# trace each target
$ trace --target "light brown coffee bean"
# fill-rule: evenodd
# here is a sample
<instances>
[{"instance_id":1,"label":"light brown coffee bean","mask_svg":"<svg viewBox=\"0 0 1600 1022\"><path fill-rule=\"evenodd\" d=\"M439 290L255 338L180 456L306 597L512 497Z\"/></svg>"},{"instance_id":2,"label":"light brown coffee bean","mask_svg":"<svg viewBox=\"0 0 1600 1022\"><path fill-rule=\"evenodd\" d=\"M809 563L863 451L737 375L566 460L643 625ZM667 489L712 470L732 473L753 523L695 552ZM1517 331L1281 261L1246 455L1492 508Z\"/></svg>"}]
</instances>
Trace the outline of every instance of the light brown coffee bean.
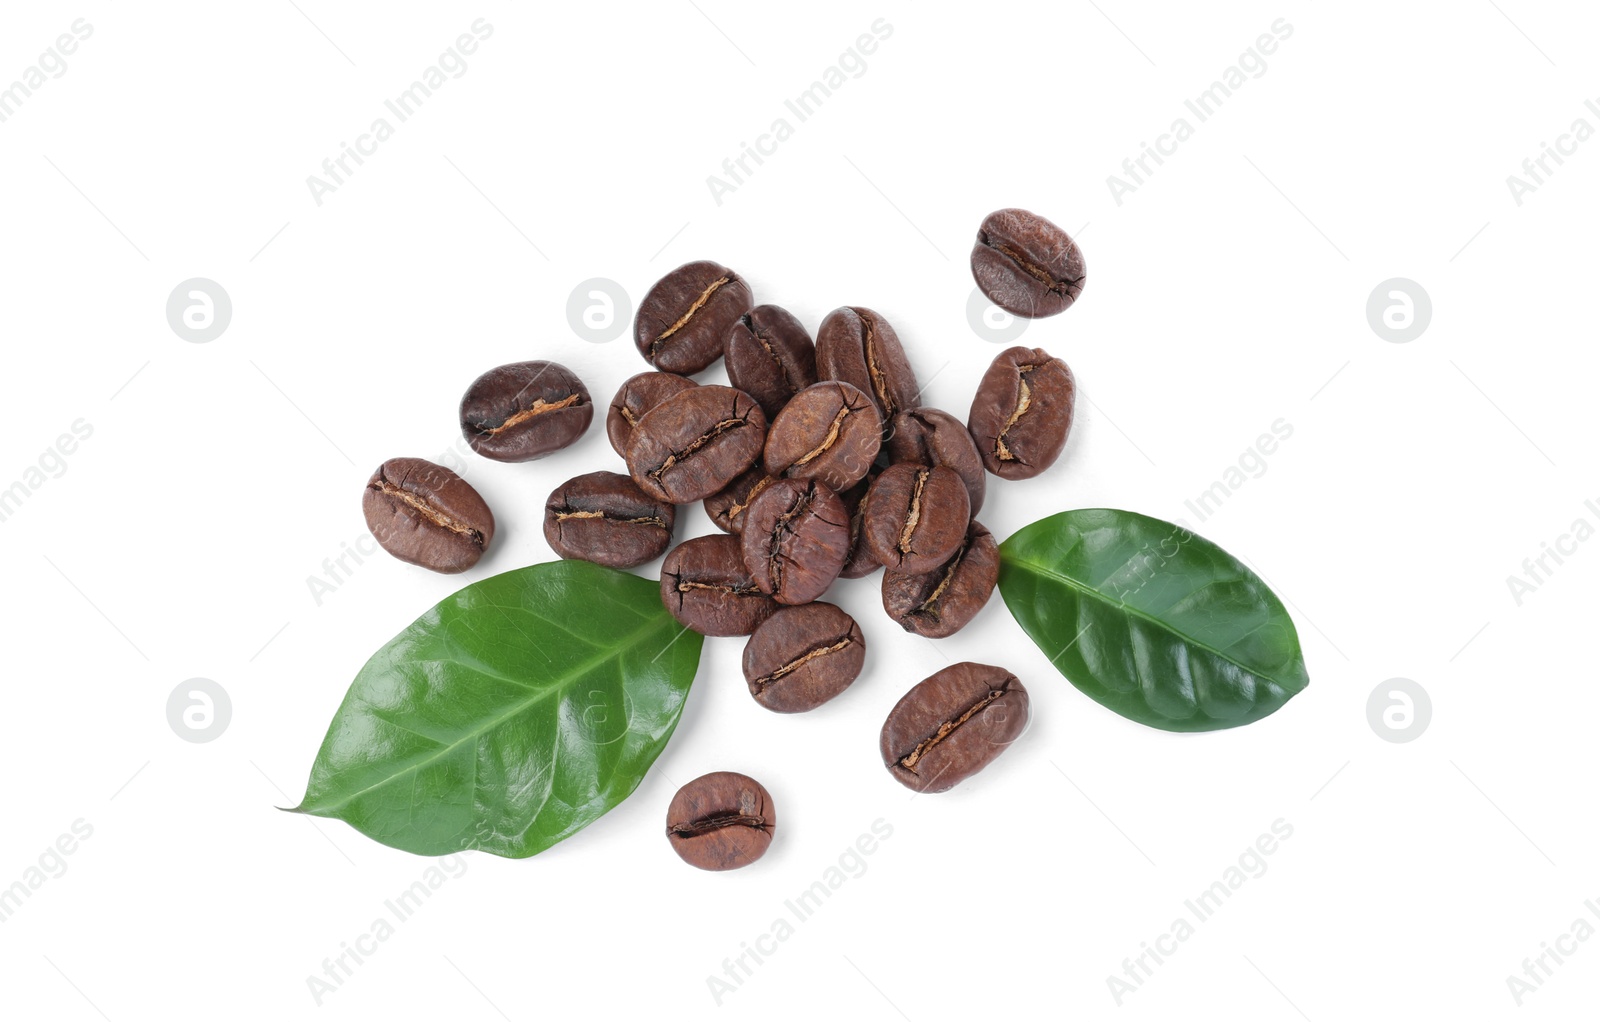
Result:
<instances>
[{"instance_id":1,"label":"light brown coffee bean","mask_svg":"<svg viewBox=\"0 0 1600 1022\"><path fill-rule=\"evenodd\" d=\"M394 458L383 463L370 478L363 495L363 512L368 527L381 547L400 560L443 573L461 573L476 564L494 536L494 516L477 491L451 470L419 458Z\"/></svg>"},{"instance_id":2,"label":"light brown coffee bean","mask_svg":"<svg viewBox=\"0 0 1600 1022\"><path fill-rule=\"evenodd\" d=\"M869 488L862 513L862 537L874 555L887 569L909 573L933 571L955 553L965 536L970 518L968 493L960 477L953 469L905 463L886 468Z\"/></svg>"},{"instance_id":3,"label":"light brown coffee bean","mask_svg":"<svg viewBox=\"0 0 1600 1022\"><path fill-rule=\"evenodd\" d=\"M718 534L689 539L670 550L662 564L661 595L664 606L678 622L706 636L749 635L778 608L778 604L761 590L745 566L738 537Z\"/></svg>"},{"instance_id":4,"label":"light brown coffee bean","mask_svg":"<svg viewBox=\"0 0 1600 1022\"><path fill-rule=\"evenodd\" d=\"M1075 380L1066 363L1042 350L1018 346L999 353L984 374L970 409L968 425L987 470L1003 478L1017 480L1037 476L1056 461L1065 445L1072 424L1075 402Z\"/></svg>"},{"instance_id":5,"label":"light brown coffee bean","mask_svg":"<svg viewBox=\"0 0 1600 1022\"><path fill-rule=\"evenodd\" d=\"M576 441L590 426L594 409L587 389L577 376L558 363L536 360L499 366L477 377L463 397L458 411L461 432L473 450L486 458L504 462L523 462L541 458Z\"/></svg>"},{"instance_id":6,"label":"light brown coffee bean","mask_svg":"<svg viewBox=\"0 0 1600 1022\"><path fill-rule=\"evenodd\" d=\"M762 407L770 422L796 394L817 382L814 345L809 334L797 318L778 305L762 305L754 308L735 321L725 341L724 360L730 384L752 395Z\"/></svg>"},{"instance_id":7,"label":"light brown coffee bean","mask_svg":"<svg viewBox=\"0 0 1600 1022\"><path fill-rule=\"evenodd\" d=\"M649 497L627 475L604 471L583 474L560 485L546 500L544 534L552 549L561 557L583 559L614 568L630 568L647 562L664 553L670 544L677 510L672 503Z\"/></svg>"},{"instance_id":8,"label":"light brown coffee bean","mask_svg":"<svg viewBox=\"0 0 1600 1022\"><path fill-rule=\"evenodd\" d=\"M998 306L1020 317L1033 318L1055 315L1069 307L1080 297L1086 278L1085 262L1079 246L1066 232L1048 220L1026 210L1012 208L992 212L981 225L970 259L972 273L981 291Z\"/></svg>"},{"instance_id":9,"label":"light brown coffee bean","mask_svg":"<svg viewBox=\"0 0 1600 1022\"><path fill-rule=\"evenodd\" d=\"M817 335L817 365L820 378L846 381L869 395L876 405L885 428L899 410L917 406L920 387L896 333L887 320L872 310L860 307L844 307L835 310L823 320Z\"/></svg>"},{"instance_id":10,"label":"light brown coffee bean","mask_svg":"<svg viewBox=\"0 0 1600 1022\"><path fill-rule=\"evenodd\" d=\"M687 375L702 371L722 356L724 340L733 324L752 307L753 299L749 284L734 271L710 260L683 264L656 282L641 302L635 317L635 344L642 355L655 369Z\"/></svg>"},{"instance_id":11,"label":"light brown coffee bean","mask_svg":"<svg viewBox=\"0 0 1600 1022\"><path fill-rule=\"evenodd\" d=\"M806 712L837 696L858 677L865 660L865 640L854 618L830 603L816 602L798 606L782 607L757 629L746 644L741 664L752 697L767 709L783 713Z\"/></svg>"},{"instance_id":12,"label":"light brown coffee bean","mask_svg":"<svg viewBox=\"0 0 1600 1022\"><path fill-rule=\"evenodd\" d=\"M849 554L848 518L842 503L833 491L813 480L778 479L751 502L741 538L744 563L759 587L783 605L806 604L820 597L836 579Z\"/></svg>"},{"instance_id":13,"label":"light brown coffee bean","mask_svg":"<svg viewBox=\"0 0 1600 1022\"><path fill-rule=\"evenodd\" d=\"M666 833L674 850L685 862L704 870L722 871L740 868L755 861L765 854L775 835L776 815L771 796L762 785L746 775L725 771L704 775L686 784L675 795L668 809Z\"/></svg>"},{"instance_id":14,"label":"light brown coffee bean","mask_svg":"<svg viewBox=\"0 0 1600 1022\"><path fill-rule=\"evenodd\" d=\"M998 583L999 565L998 547L993 537L983 525L974 519L961 546L950 559L930 572L913 574L891 571L885 573L881 590L882 602L886 613L906 630L931 638L947 637L966 626L986 605Z\"/></svg>"},{"instance_id":15,"label":"light brown coffee bean","mask_svg":"<svg viewBox=\"0 0 1600 1022\"><path fill-rule=\"evenodd\" d=\"M802 479L814 479L837 491L847 489L865 476L877 456L882 442L882 423L874 404L864 392L847 383L829 380L807 388L793 398L770 425L763 456L768 473Z\"/></svg>"},{"instance_id":16,"label":"light brown coffee bean","mask_svg":"<svg viewBox=\"0 0 1600 1022\"><path fill-rule=\"evenodd\" d=\"M1029 713L1029 695L1015 676L1002 668L965 661L943 669L913 687L891 710L880 735L880 752L885 766L896 780L914 791L930 793L943 792L988 766L1026 729Z\"/></svg>"},{"instance_id":17,"label":"light brown coffee bean","mask_svg":"<svg viewBox=\"0 0 1600 1022\"><path fill-rule=\"evenodd\" d=\"M959 473L968 490L971 514L977 515L986 495L986 469L966 424L938 408L923 407L900 412L894 419L885 444L891 464L909 462L931 467L943 465Z\"/></svg>"},{"instance_id":18,"label":"light brown coffee bean","mask_svg":"<svg viewBox=\"0 0 1600 1022\"><path fill-rule=\"evenodd\" d=\"M634 429L626 457L630 475L646 494L678 504L697 502L720 491L758 460L766 438L766 417L751 397L731 387L704 385L671 396L645 414Z\"/></svg>"},{"instance_id":19,"label":"light brown coffee bean","mask_svg":"<svg viewBox=\"0 0 1600 1022\"><path fill-rule=\"evenodd\" d=\"M623 384L612 401L606 417L606 427L608 439L616 453L625 458L634 427L642 416L667 398L698 385L687 377L665 372L647 372L633 376Z\"/></svg>"}]
</instances>

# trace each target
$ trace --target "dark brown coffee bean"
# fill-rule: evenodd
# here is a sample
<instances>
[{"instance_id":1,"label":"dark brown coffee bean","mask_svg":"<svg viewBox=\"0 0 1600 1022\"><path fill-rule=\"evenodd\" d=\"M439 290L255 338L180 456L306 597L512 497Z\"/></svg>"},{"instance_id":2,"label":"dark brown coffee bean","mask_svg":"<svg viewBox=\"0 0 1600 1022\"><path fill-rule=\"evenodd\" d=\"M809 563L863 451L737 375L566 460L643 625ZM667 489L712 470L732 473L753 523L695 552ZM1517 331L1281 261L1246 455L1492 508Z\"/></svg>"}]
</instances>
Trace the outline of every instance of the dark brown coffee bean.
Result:
<instances>
[{"instance_id":1,"label":"dark brown coffee bean","mask_svg":"<svg viewBox=\"0 0 1600 1022\"><path fill-rule=\"evenodd\" d=\"M853 579L865 577L883 566L864 539L862 525L866 495L881 469L874 467L860 482L840 495L850 519L849 531L850 554L840 574L840 578Z\"/></svg>"},{"instance_id":2,"label":"dark brown coffee bean","mask_svg":"<svg viewBox=\"0 0 1600 1022\"><path fill-rule=\"evenodd\" d=\"M765 441L766 419L760 408L750 396L729 386L705 385L673 395L645 414L634 429L625 458L634 481L648 494L678 504L697 502L720 491L758 460Z\"/></svg>"},{"instance_id":3,"label":"dark brown coffee bean","mask_svg":"<svg viewBox=\"0 0 1600 1022\"><path fill-rule=\"evenodd\" d=\"M988 530L974 519L961 546L949 560L931 572L916 574L886 571L881 590L883 606L888 615L906 630L931 638L947 637L967 625L987 603L998 582L999 564L998 546Z\"/></svg>"},{"instance_id":4,"label":"dark brown coffee bean","mask_svg":"<svg viewBox=\"0 0 1600 1022\"><path fill-rule=\"evenodd\" d=\"M625 457L634 427L643 415L667 398L698 385L687 377L665 372L645 372L632 377L623 384L612 401L606 419L606 428L609 441L618 455Z\"/></svg>"},{"instance_id":5,"label":"dark brown coffee bean","mask_svg":"<svg viewBox=\"0 0 1600 1022\"><path fill-rule=\"evenodd\" d=\"M778 608L776 602L761 590L746 568L738 538L719 534L694 538L680 544L669 552L662 565L661 592L664 605L678 622L706 636L749 635Z\"/></svg>"},{"instance_id":6,"label":"dark brown coffee bean","mask_svg":"<svg viewBox=\"0 0 1600 1022\"><path fill-rule=\"evenodd\" d=\"M1005 350L995 358L981 380L969 414L968 426L988 471L1008 480L1025 479L1038 475L1056 461L1064 447L1073 419L1075 400L1075 379L1066 363L1042 350L1018 346Z\"/></svg>"},{"instance_id":7,"label":"dark brown coffee bean","mask_svg":"<svg viewBox=\"0 0 1600 1022\"><path fill-rule=\"evenodd\" d=\"M614 568L635 567L663 554L671 543L676 511L673 504L646 496L628 476L604 470L579 476L565 482L549 495L545 508L544 534L552 549L562 558L583 559Z\"/></svg>"},{"instance_id":8,"label":"dark brown coffee bean","mask_svg":"<svg viewBox=\"0 0 1600 1022\"><path fill-rule=\"evenodd\" d=\"M494 537L494 518L486 503L472 486L448 468L417 458L394 458L383 463L369 479L363 497L363 513L369 529L381 547L399 560L442 573L460 573L476 564Z\"/></svg>"},{"instance_id":9,"label":"dark brown coffee bean","mask_svg":"<svg viewBox=\"0 0 1600 1022\"><path fill-rule=\"evenodd\" d=\"M986 474L984 465L967 425L941 409L925 407L900 412L893 420L887 445L891 463L914 463L932 467L943 465L952 469L960 475L968 491L971 514L977 515L986 494Z\"/></svg>"},{"instance_id":10,"label":"dark brown coffee bean","mask_svg":"<svg viewBox=\"0 0 1600 1022\"><path fill-rule=\"evenodd\" d=\"M723 489L703 501L703 507L717 528L726 533L737 535L742 533L749 503L776 478L768 474L762 464L758 462Z\"/></svg>"},{"instance_id":11,"label":"dark brown coffee bean","mask_svg":"<svg viewBox=\"0 0 1600 1022\"><path fill-rule=\"evenodd\" d=\"M918 406L920 389L913 370L892 326L876 312L866 308L844 307L833 311L822 322L817 335L817 365L820 378L838 380L852 384L870 396L877 407L885 427L900 410Z\"/></svg>"},{"instance_id":12,"label":"dark brown coffee bean","mask_svg":"<svg viewBox=\"0 0 1600 1022\"><path fill-rule=\"evenodd\" d=\"M781 608L752 634L744 649L742 667L751 695L759 704L774 712L789 713L809 711L838 695L858 677L865 659L865 642L858 624L846 613L830 603L817 602Z\"/></svg>"},{"instance_id":13,"label":"dark brown coffee bean","mask_svg":"<svg viewBox=\"0 0 1600 1022\"><path fill-rule=\"evenodd\" d=\"M960 477L952 469L907 463L888 467L874 481L865 499L861 535L875 557L889 569L909 573L933 571L951 557L964 540L970 518L968 494Z\"/></svg>"},{"instance_id":14,"label":"dark brown coffee bean","mask_svg":"<svg viewBox=\"0 0 1600 1022\"><path fill-rule=\"evenodd\" d=\"M735 321L726 338L724 348L725 366L731 385L756 398L770 422L795 394L817 382L815 347L809 334L799 320L780 306L762 305L755 307Z\"/></svg>"},{"instance_id":15,"label":"dark brown coffee bean","mask_svg":"<svg viewBox=\"0 0 1600 1022\"><path fill-rule=\"evenodd\" d=\"M757 860L766 852L775 834L776 814L771 796L761 784L743 774L723 771L704 775L683 786L672 799L667 816L667 835L674 850L685 862L703 870L722 871L740 868Z\"/></svg>"},{"instance_id":16,"label":"dark brown coffee bean","mask_svg":"<svg viewBox=\"0 0 1600 1022\"><path fill-rule=\"evenodd\" d=\"M698 261L682 265L656 282L641 302L635 318L635 342L642 355L655 369L687 375L700 372L722 356L724 340L735 321L751 309L753 298L748 284L732 270L713 261Z\"/></svg>"},{"instance_id":17,"label":"dark brown coffee bean","mask_svg":"<svg viewBox=\"0 0 1600 1022\"><path fill-rule=\"evenodd\" d=\"M913 687L892 709L880 734L880 750L884 764L897 781L918 792L940 793L978 772L1000 755L1026 729L1029 713L1029 695L1015 676L1000 667L964 662L943 669Z\"/></svg>"},{"instance_id":18,"label":"dark brown coffee bean","mask_svg":"<svg viewBox=\"0 0 1600 1022\"><path fill-rule=\"evenodd\" d=\"M849 554L848 516L838 495L816 481L779 479L762 491L749 506L741 539L744 562L758 586L781 604L804 604L819 598L838 576Z\"/></svg>"},{"instance_id":19,"label":"dark brown coffee bean","mask_svg":"<svg viewBox=\"0 0 1600 1022\"><path fill-rule=\"evenodd\" d=\"M824 381L806 389L792 399L770 426L763 457L769 474L817 480L837 491L847 489L866 475L878 453L882 440L882 421L871 399L857 387L840 381Z\"/></svg>"},{"instance_id":20,"label":"dark brown coffee bean","mask_svg":"<svg viewBox=\"0 0 1600 1022\"><path fill-rule=\"evenodd\" d=\"M580 379L568 369L554 362L529 361L500 366L477 377L460 402L459 418L463 435L475 452L494 460L505 462L523 462L539 458L576 441L589 427L594 411L588 391Z\"/></svg>"},{"instance_id":21,"label":"dark brown coffee bean","mask_svg":"<svg viewBox=\"0 0 1600 1022\"><path fill-rule=\"evenodd\" d=\"M1087 275L1082 250L1066 232L1047 219L1022 209L1003 209L990 214L981 225L971 256L971 270L980 290L999 307L1020 317L1037 318L1058 314L1071 306L1081 293Z\"/></svg>"}]
</instances>

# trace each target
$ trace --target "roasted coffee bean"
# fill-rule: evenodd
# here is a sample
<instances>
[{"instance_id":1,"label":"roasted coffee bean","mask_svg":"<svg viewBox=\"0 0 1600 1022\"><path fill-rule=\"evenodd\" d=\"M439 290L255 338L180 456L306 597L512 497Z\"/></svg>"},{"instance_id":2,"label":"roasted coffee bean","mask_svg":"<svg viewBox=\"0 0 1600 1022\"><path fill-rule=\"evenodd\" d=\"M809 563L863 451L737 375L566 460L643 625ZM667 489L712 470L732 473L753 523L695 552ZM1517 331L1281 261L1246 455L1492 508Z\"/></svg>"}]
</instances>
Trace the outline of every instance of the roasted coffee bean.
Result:
<instances>
[{"instance_id":1,"label":"roasted coffee bean","mask_svg":"<svg viewBox=\"0 0 1600 1022\"><path fill-rule=\"evenodd\" d=\"M872 552L863 535L862 526L866 495L881 469L874 467L860 482L840 495L850 519L849 531L850 553L845 565L840 574L840 578L851 579L862 578L881 568L882 564Z\"/></svg>"},{"instance_id":2,"label":"roasted coffee bean","mask_svg":"<svg viewBox=\"0 0 1600 1022\"><path fill-rule=\"evenodd\" d=\"M847 489L865 476L877 456L882 440L882 421L871 399L856 386L839 381L825 381L808 388L794 397L771 424L763 457L769 474L817 480L837 491Z\"/></svg>"},{"instance_id":3,"label":"roasted coffee bean","mask_svg":"<svg viewBox=\"0 0 1600 1022\"><path fill-rule=\"evenodd\" d=\"M746 394L730 387L705 385L673 395L645 414L636 426L625 457L632 478L647 494L679 504L699 501L723 489L759 459L766 435L766 419L759 406Z\"/></svg>"},{"instance_id":4,"label":"roasted coffee bean","mask_svg":"<svg viewBox=\"0 0 1600 1022\"><path fill-rule=\"evenodd\" d=\"M770 422L794 395L817 382L815 347L809 334L799 320L783 308L772 304L755 307L735 321L724 342L725 367L731 385L748 393L758 401Z\"/></svg>"},{"instance_id":5,"label":"roasted coffee bean","mask_svg":"<svg viewBox=\"0 0 1600 1022\"><path fill-rule=\"evenodd\" d=\"M852 384L870 396L877 407L885 427L900 410L917 406L920 390L913 370L892 326L876 312L866 308L843 307L833 311L823 321L817 334L817 365L820 378L838 380Z\"/></svg>"},{"instance_id":6,"label":"roasted coffee bean","mask_svg":"<svg viewBox=\"0 0 1600 1022\"><path fill-rule=\"evenodd\" d=\"M968 426L987 471L1006 479L1025 479L1038 475L1056 461L1064 447L1072 423L1075 403L1075 379L1066 363L1042 350L1018 346L1005 350L995 358L981 380L969 414Z\"/></svg>"},{"instance_id":7,"label":"roasted coffee bean","mask_svg":"<svg viewBox=\"0 0 1600 1022\"><path fill-rule=\"evenodd\" d=\"M771 796L762 785L745 775L732 772L717 772L704 775L683 786L672 799L667 816L667 835L674 850L685 862L703 870L721 871L739 868L757 860L766 852L775 832L776 816Z\"/></svg>"},{"instance_id":8,"label":"roasted coffee bean","mask_svg":"<svg viewBox=\"0 0 1600 1022\"><path fill-rule=\"evenodd\" d=\"M614 568L635 567L663 554L670 544L677 511L673 504L646 496L628 476L608 471L597 471L570 479L550 494L545 507L544 535L553 550L563 558L587 560Z\"/></svg>"},{"instance_id":9,"label":"roasted coffee bean","mask_svg":"<svg viewBox=\"0 0 1600 1022\"><path fill-rule=\"evenodd\" d=\"M1020 317L1037 318L1058 314L1071 306L1081 293L1087 275L1081 249L1066 232L1047 219L1022 209L1003 209L990 214L981 225L971 256L971 269L979 289L999 307Z\"/></svg>"},{"instance_id":10,"label":"roasted coffee bean","mask_svg":"<svg viewBox=\"0 0 1600 1022\"><path fill-rule=\"evenodd\" d=\"M588 391L580 379L564 366L548 361L529 361L500 366L477 377L461 400L459 415L462 433L474 451L490 459L505 462L524 462L542 457L577 440L589 427L594 411Z\"/></svg>"},{"instance_id":11,"label":"roasted coffee bean","mask_svg":"<svg viewBox=\"0 0 1600 1022\"><path fill-rule=\"evenodd\" d=\"M380 546L397 559L442 573L460 573L476 564L494 537L494 519L489 507L473 487L451 470L419 458L394 458L383 463L368 481L363 498L363 511L367 526Z\"/></svg>"},{"instance_id":12,"label":"roasted coffee bean","mask_svg":"<svg viewBox=\"0 0 1600 1022\"><path fill-rule=\"evenodd\" d=\"M943 638L955 633L969 623L987 603L998 582L999 554L995 540L984 526L973 520L961 546L949 560L931 572L910 574L893 571L886 572L881 591L883 606L888 615L906 630L931 638Z\"/></svg>"},{"instance_id":13,"label":"roasted coffee bean","mask_svg":"<svg viewBox=\"0 0 1600 1022\"><path fill-rule=\"evenodd\" d=\"M743 651L743 672L753 699L771 711L785 713L806 712L837 696L858 677L865 659L865 642L858 624L846 613L830 603L818 602L781 608L752 634Z\"/></svg>"},{"instance_id":14,"label":"roasted coffee bean","mask_svg":"<svg viewBox=\"0 0 1600 1022\"><path fill-rule=\"evenodd\" d=\"M630 378L619 389L609 408L606 420L606 428L609 441L618 455L625 457L634 427L643 415L667 398L697 385L694 381L686 377L664 372L645 372Z\"/></svg>"},{"instance_id":15,"label":"roasted coffee bean","mask_svg":"<svg viewBox=\"0 0 1600 1022\"><path fill-rule=\"evenodd\" d=\"M812 480L779 479L762 491L750 504L741 538L744 563L760 589L782 604L804 604L819 598L838 576L849 554L849 520L842 501L832 490Z\"/></svg>"},{"instance_id":16,"label":"roasted coffee bean","mask_svg":"<svg viewBox=\"0 0 1600 1022\"><path fill-rule=\"evenodd\" d=\"M905 463L886 468L870 487L862 514L862 537L876 558L890 570L908 573L933 571L953 555L963 541L970 518L968 493L959 475L953 469Z\"/></svg>"},{"instance_id":17,"label":"roasted coffee bean","mask_svg":"<svg viewBox=\"0 0 1600 1022\"><path fill-rule=\"evenodd\" d=\"M1029 713L1029 695L1015 676L1000 667L964 662L943 669L913 687L892 709L880 734L880 750L884 764L897 781L918 792L941 793L979 771L1000 755L1026 729Z\"/></svg>"},{"instance_id":18,"label":"roasted coffee bean","mask_svg":"<svg viewBox=\"0 0 1600 1022\"><path fill-rule=\"evenodd\" d=\"M733 271L713 261L698 261L682 265L656 282L641 302L634 322L635 342L642 355L655 369L687 375L700 372L722 356L725 337L734 323L752 307L752 293L747 283Z\"/></svg>"},{"instance_id":19,"label":"roasted coffee bean","mask_svg":"<svg viewBox=\"0 0 1600 1022\"><path fill-rule=\"evenodd\" d=\"M761 590L746 568L738 538L719 534L699 537L683 542L669 552L662 565L661 592L664 605L678 622L706 636L748 635L777 609L775 601Z\"/></svg>"},{"instance_id":20,"label":"roasted coffee bean","mask_svg":"<svg viewBox=\"0 0 1600 1022\"><path fill-rule=\"evenodd\" d=\"M887 447L891 463L914 463L932 467L943 465L952 469L960 475L968 491L971 514L976 515L981 507L986 493L986 471L975 442L965 424L948 413L936 408L924 407L900 412L892 422Z\"/></svg>"},{"instance_id":21,"label":"roasted coffee bean","mask_svg":"<svg viewBox=\"0 0 1600 1022\"><path fill-rule=\"evenodd\" d=\"M705 511L717 528L724 532L738 535L742 533L749 503L764 489L774 481L774 477L767 473L764 466L759 461L723 489L702 501Z\"/></svg>"}]
</instances>

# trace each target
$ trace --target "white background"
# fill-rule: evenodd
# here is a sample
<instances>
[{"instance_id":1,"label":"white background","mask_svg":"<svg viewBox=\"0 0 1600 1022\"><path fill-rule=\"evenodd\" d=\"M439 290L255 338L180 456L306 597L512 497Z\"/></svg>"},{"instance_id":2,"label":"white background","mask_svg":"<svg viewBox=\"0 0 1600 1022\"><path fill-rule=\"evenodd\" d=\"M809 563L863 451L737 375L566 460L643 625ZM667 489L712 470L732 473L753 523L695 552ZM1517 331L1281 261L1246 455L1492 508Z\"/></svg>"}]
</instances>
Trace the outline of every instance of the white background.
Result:
<instances>
[{"instance_id":1,"label":"white background","mask_svg":"<svg viewBox=\"0 0 1600 1022\"><path fill-rule=\"evenodd\" d=\"M1597 543L1589 541L1518 605L1505 580L1600 504L1594 452L1594 233L1600 140L1586 142L1518 206L1505 181L1600 99L1595 10L1527 0L1436 5L1174 4L760 5L708 0L629 5L255 3L134 5L8 4L0 37L0 85L19 75L81 16L94 34L0 126L0 324L5 354L0 487L11 484L80 417L94 433L0 528L7 648L0 888L18 879L79 818L94 832L0 927L0 1009L8 1018L597 1017L1072 1018L1573 1018L1599 994L1600 940L1584 943L1517 1007L1506 981L1600 899L1593 797ZM636 795L584 833L529 861L476 855L317 1007L307 983L430 865L331 822L287 816L346 684L373 649L458 585L550 556L538 526L543 496L571 474L620 466L597 423L576 446L535 464L466 463L501 524L491 556L465 577L440 577L378 555L318 604L306 582L363 532L357 492L384 458L439 455L458 442L454 406L474 375L504 361L552 357L577 371L600 403L643 365L627 337L597 346L573 335L564 309L579 280L611 277L634 297L680 261L717 258L813 327L833 306L867 304L894 322L932 402L964 417L976 377L998 350L967 323L968 247L984 214L1016 204L1078 233L1090 270L1083 300L1022 336L1067 359L1080 380L1079 416L1064 457L1044 478L992 485L982 519L999 537L1060 508L1115 506L1180 520L1252 562L1292 607L1313 683L1276 715L1237 732L1172 736L1122 720L1071 688L994 600L971 628L937 644L902 633L880 614L876 578L834 591L868 631L868 670L833 704L790 718L754 706L739 675L740 640L710 640L681 727ZM1005 663L1033 693L1033 728L991 768L948 794L910 798L877 761L877 728L912 682L963 658ZM768 785L782 817L770 855L738 874L702 874L678 862L660 833L675 786L715 768L746 771ZM305 183L481 16L494 33L441 90L319 207ZM1294 831L1251 879L1118 1006L1108 982L1280 818ZM893 836L718 1007L707 984L880 818ZM232 295L232 324L211 344L177 337L163 310L176 283L199 275ZM1367 324L1368 293L1393 276L1425 287L1434 316L1419 340L1389 344ZM207 745L180 740L166 720L169 692L201 676L230 694L232 724ZM1369 694L1399 676L1431 695L1432 724L1412 743L1385 742L1368 723ZM805 124L784 109L882 16L893 33ZM1184 109L1282 17L1294 32L1206 123ZM1187 507L1281 417L1294 434L1204 523ZM718 206L705 179L783 115L795 134ZM1182 115L1195 134L1119 205L1105 180ZM711 531L690 507L680 537Z\"/></svg>"}]
</instances>

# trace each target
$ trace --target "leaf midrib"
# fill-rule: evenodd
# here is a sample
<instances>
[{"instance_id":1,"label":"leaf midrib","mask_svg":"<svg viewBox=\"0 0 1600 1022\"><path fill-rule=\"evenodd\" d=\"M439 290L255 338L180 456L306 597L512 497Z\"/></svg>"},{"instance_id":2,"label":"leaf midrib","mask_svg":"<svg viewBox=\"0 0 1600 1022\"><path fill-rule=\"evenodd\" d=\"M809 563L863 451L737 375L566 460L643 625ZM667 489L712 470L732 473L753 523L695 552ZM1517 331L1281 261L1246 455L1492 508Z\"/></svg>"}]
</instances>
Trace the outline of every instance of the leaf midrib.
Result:
<instances>
[{"instance_id":1,"label":"leaf midrib","mask_svg":"<svg viewBox=\"0 0 1600 1022\"><path fill-rule=\"evenodd\" d=\"M448 754L468 740L477 740L501 724L566 689L572 680L587 676L590 672L610 661L620 659L623 653L650 632L660 629L665 622L653 621L648 625L629 635L618 643L612 651L585 661L576 668L562 681L517 704L513 709L495 718L484 726L469 732L425 759L385 777L378 781L348 795L336 802L319 805L312 811L299 806L296 811L317 815L338 810L358 798L408 775L415 776L425 767ZM475 779L472 790L475 796L477 786Z\"/></svg>"},{"instance_id":2,"label":"leaf midrib","mask_svg":"<svg viewBox=\"0 0 1600 1022\"><path fill-rule=\"evenodd\" d=\"M1080 580L1057 572L1036 563L1016 558L1007 558L1002 552L1002 559L1035 574L1058 580L1078 592L1090 595L1109 608L1123 610L1130 616L1135 617L1256 677L1261 678L1282 688L1287 688L1285 680L1245 664L1210 645L1187 634L1167 623L1123 601L1114 601L1107 595Z\"/></svg>"}]
</instances>

